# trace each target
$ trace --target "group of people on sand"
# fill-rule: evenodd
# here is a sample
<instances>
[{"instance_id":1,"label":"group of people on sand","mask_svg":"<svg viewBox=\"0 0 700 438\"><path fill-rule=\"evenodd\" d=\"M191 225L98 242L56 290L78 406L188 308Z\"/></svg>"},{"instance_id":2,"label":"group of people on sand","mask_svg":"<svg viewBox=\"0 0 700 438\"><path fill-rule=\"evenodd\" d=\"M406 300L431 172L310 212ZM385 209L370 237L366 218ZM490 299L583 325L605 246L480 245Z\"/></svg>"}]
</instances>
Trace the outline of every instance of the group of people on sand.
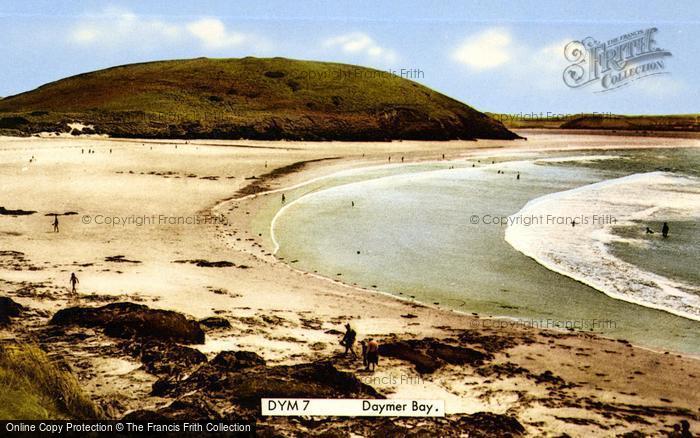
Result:
<instances>
[{"instance_id":1,"label":"group of people on sand","mask_svg":"<svg viewBox=\"0 0 700 438\"><path fill-rule=\"evenodd\" d=\"M667 222L664 222L662 228L661 232L663 237L667 239L670 229ZM647 226L646 229L646 234L654 234L654 231Z\"/></svg>"},{"instance_id":2,"label":"group of people on sand","mask_svg":"<svg viewBox=\"0 0 700 438\"><path fill-rule=\"evenodd\" d=\"M668 434L669 437L676 438L692 438L694 435L690 428L690 423L686 420L681 420L680 423L673 425L673 431Z\"/></svg>"},{"instance_id":3,"label":"group of people on sand","mask_svg":"<svg viewBox=\"0 0 700 438\"><path fill-rule=\"evenodd\" d=\"M378 364L379 356L379 344L374 338L370 338L367 340L362 340L360 344L362 348L362 357L365 370L373 372ZM354 348L357 336L356 332L348 322L345 326L346 331L340 343L341 345L345 347L345 355L351 353L357 359L357 355Z\"/></svg>"}]
</instances>

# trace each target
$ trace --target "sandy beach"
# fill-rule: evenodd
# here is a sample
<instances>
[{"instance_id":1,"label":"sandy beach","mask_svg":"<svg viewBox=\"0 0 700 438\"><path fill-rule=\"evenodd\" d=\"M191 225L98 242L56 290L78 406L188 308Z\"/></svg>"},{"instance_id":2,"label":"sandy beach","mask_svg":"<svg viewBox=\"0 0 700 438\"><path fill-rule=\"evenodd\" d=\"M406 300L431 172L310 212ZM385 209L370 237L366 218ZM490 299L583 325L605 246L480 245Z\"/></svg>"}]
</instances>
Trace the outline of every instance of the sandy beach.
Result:
<instances>
[{"instance_id":1,"label":"sandy beach","mask_svg":"<svg viewBox=\"0 0 700 438\"><path fill-rule=\"evenodd\" d=\"M197 348L211 358L223 350L256 352L271 365L291 365L326 359L391 399L444 399L448 415L488 412L515 417L531 436L611 436L638 431L657 437L685 418L694 432L700 430L700 392L696 391L700 375L700 358L675 352L658 351L586 333L537 329L514 321L457 311L352 286L297 269L274 256L275 245L268 232L271 200L279 205L285 189L347 170L392 163L463 159L467 157L555 150L700 147L699 139L561 134L539 131L519 132L529 140L371 143L226 141L201 140L181 141L116 140L103 137L0 138L0 204L8 209L31 211L35 214L0 216L0 291L30 310L27 317L0 331L1 338L34 340L67 363L90 394L117 419L134 410L164 406L170 399L150 394L157 377L145 371L136 359L104 352L110 340L96 332L82 342L44 342L38 333L56 311L71 306L95 306L116 301L129 301L180 312L197 319L222 316L232 327L207 330L206 342ZM382 357L376 373L363 372L362 363L343 356L338 341L346 321L354 325L360 340L372 337L385 344L424 340L425 344L396 344L422 348L437 339L451 345L468 345L486 356L480 364L442 363L428 374L407 357ZM79 279L77 297L70 295L69 276L73 271ZM60 232L53 232L51 213L77 213L59 216Z\"/></svg>"}]
</instances>

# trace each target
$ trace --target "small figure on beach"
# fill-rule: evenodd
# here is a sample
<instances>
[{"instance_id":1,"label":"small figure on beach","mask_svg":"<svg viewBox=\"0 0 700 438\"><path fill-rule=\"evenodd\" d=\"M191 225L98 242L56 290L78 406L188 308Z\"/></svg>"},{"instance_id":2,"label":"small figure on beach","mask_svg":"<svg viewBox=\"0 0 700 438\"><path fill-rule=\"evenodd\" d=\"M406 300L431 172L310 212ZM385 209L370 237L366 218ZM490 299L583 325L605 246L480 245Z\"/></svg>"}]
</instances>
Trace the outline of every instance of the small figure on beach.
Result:
<instances>
[{"instance_id":1,"label":"small figure on beach","mask_svg":"<svg viewBox=\"0 0 700 438\"><path fill-rule=\"evenodd\" d=\"M346 348L344 353L346 356L348 352L351 352L354 357L357 357L355 352L353 348L357 335L354 329L353 330L348 322L345 326L346 331L340 344Z\"/></svg>"},{"instance_id":2,"label":"small figure on beach","mask_svg":"<svg viewBox=\"0 0 700 438\"><path fill-rule=\"evenodd\" d=\"M646 229L646 234L654 234L654 231L652 230L647 226Z\"/></svg>"},{"instance_id":3,"label":"small figure on beach","mask_svg":"<svg viewBox=\"0 0 700 438\"><path fill-rule=\"evenodd\" d=\"M85 148L81 149L81 154L84 154L84 149Z\"/></svg>"},{"instance_id":4,"label":"small figure on beach","mask_svg":"<svg viewBox=\"0 0 700 438\"><path fill-rule=\"evenodd\" d=\"M285 194L282 194L281 201L283 204L287 201L286 200Z\"/></svg>"},{"instance_id":5,"label":"small figure on beach","mask_svg":"<svg viewBox=\"0 0 700 438\"><path fill-rule=\"evenodd\" d=\"M667 222L665 222L663 223L662 232L662 236L665 238L667 238L669 233L669 227Z\"/></svg>"},{"instance_id":6,"label":"small figure on beach","mask_svg":"<svg viewBox=\"0 0 700 438\"><path fill-rule=\"evenodd\" d=\"M673 431L668 434L669 437L676 438L691 438L694 436L690 430L689 423L687 420L681 420L681 422L673 425Z\"/></svg>"},{"instance_id":7,"label":"small figure on beach","mask_svg":"<svg viewBox=\"0 0 700 438\"><path fill-rule=\"evenodd\" d=\"M109 151L110 155L112 153L112 149L110 147Z\"/></svg>"},{"instance_id":8,"label":"small figure on beach","mask_svg":"<svg viewBox=\"0 0 700 438\"><path fill-rule=\"evenodd\" d=\"M403 164L404 160L404 156L401 157L401 161Z\"/></svg>"},{"instance_id":9,"label":"small figure on beach","mask_svg":"<svg viewBox=\"0 0 700 438\"><path fill-rule=\"evenodd\" d=\"M378 365L379 354L378 350L379 346L378 342L371 337L367 345L366 360L366 370L374 371L376 366Z\"/></svg>"},{"instance_id":10,"label":"small figure on beach","mask_svg":"<svg viewBox=\"0 0 700 438\"><path fill-rule=\"evenodd\" d=\"M689 438L693 437L693 433L690 430L689 426L689 422L686 420L681 420L680 425L681 423L681 437L684 438Z\"/></svg>"},{"instance_id":11,"label":"small figure on beach","mask_svg":"<svg viewBox=\"0 0 700 438\"><path fill-rule=\"evenodd\" d=\"M391 162L391 156L388 157L388 162Z\"/></svg>"},{"instance_id":12,"label":"small figure on beach","mask_svg":"<svg viewBox=\"0 0 700 438\"><path fill-rule=\"evenodd\" d=\"M363 366L367 369L369 368L367 357L368 346L366 341L362 340L360 343L362 351Z\"/></svg>"},{"instance_id":13,"label":"small figure on beach","mask_svg":"<svg viewBox=\"0 0 700 438\"><path fill-rule=\"evenodd\" d=\"M80 282L75 274L75 273L71 273L70 279L71 289L71 293L73 294L77 294L76 287L76 285Z\"/></svg>"},{"instance_id":14,"label":"small figure on beach","mask_svg":"<svg viewBox=\"0 0 700 438\"><path fill-rule=\"evenodd\" d=\"M516 178L516 180L520 180L520 172L518 172Z\"/></svg>"},{"instance_id":15,"label":"small figure on beach","mask_svg":"<svg viewBox=\"0 0 700 438\"><path fill-rule=\"evenodd\" d=\"M443 161L445 159L445 155L443 152L442 157Z\"/></svg>"},{"instance_id":16,"label":"small figure on beach","mask_svg":"<svg viewBox=\"0 0 700 438\"><path fill-rule=\"evenodd\" d=\"M354 201L351 201L351 206L354 207L355 205Z\"/></svg>"},{"instance_id":17,"label":"small figure on beach","mask_svg":"<svg viewBox=\"0 0 700 438\"><path fill-rule=\"evenodd\" d=\"M53 226L53 232L59 233L59 224L58 215L56 214L54 214L54 220L52 224Z\"/></svg>"}]
</instances>

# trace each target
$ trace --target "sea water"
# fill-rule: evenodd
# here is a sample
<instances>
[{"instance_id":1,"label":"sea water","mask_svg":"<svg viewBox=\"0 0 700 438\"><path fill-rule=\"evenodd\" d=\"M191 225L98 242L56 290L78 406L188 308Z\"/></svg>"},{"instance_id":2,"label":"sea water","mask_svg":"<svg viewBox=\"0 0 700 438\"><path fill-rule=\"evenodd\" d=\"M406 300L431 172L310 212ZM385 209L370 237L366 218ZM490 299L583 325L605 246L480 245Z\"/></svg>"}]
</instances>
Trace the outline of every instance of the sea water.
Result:
<instances>
[{"instance_id":1,"label":"sea water","mask_svg":"<svg viewBox=\"0 0 700 438\"><path fill-rule=\"evenodd\" d=\"M700 353L700 292L698 276L698 232L700 220L700 152L695 148L543 153L494 158L488 157L376 169L349 172L329 187L306 191L287 205L274 219L273 230L278 256L294 263L295 267L366 288L380 290L466 312L514 318L520 323L542 327L572 327L663 349ZM665 220L672 230L667 240L662 237L659 228ZM657 232L646 235L646 226Z\"/></svg>"}]
</instances>

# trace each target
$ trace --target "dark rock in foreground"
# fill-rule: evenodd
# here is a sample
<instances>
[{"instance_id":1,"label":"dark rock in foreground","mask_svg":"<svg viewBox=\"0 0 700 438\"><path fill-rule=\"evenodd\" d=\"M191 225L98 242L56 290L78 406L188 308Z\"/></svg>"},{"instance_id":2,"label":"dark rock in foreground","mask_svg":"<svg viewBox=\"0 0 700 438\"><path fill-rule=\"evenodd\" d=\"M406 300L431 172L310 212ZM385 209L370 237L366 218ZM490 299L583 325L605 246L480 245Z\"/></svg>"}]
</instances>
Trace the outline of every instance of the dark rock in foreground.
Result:
<instances>
[{"instance_id":1,"label":"dark rock in foreground","mask_svg":"<svg viewBox=\"0 0 700 438\"><path fill-rule=\"evenodd\" d=\"M221 369L232 371L248 368L260 365L264 366L266 362L264 359L254 352L242 351L238 351L234 352L230 351L221 351L211 362L211 364Z\"/></svg>"},{"instance_id":2,"label":"dark rock in foreground","mask_svg":"<svg viewBox=\"0 0 700 438\"><path fill-rule=\"evenodd\" d=\"M174 343L165 342L154 340L149 340L143 343L130 341L124 345L124 350L132 356L140 359L144 366L144 370L151 374L158 375L175 376L179 376L191 370L198 365L207 362L206 356L198 350Z\"/></svg>"},{"instance_id":3,"label":"dark rock in foreground","mask_svg":"<svg viewBox=\"0 0 700 438\"><path fill-rule=\"evenodd\" d=\"M324 361L288 366L265 366L263 360L254 353L244 352L226 352L220 354L211 362L201 366L186 380L167 382L158 381L153 393L175 397L196 393L204 398L223 401L228 405L233 405L236 412L252 415L259 415L261 398L385 398L370 386L363 383L351 373L338 370L332 363Z\"/></svg>"},{"instance_id":4,"label":"dark rock in foreground","mask_svg":"<svg viewBox=\"0 0 700 438\"><path fill-rule=\"evenodd\" d=\"M220 317L207 317L199 321L200 324L208 328L214 329L219 328L224 329L232 327L230 322L226 318Z\"/></svg>"},{"instance_id":5,"label":"dark rock in foreground","mask_svg":"<svg viewBox=\"0 0 700 438\"><path fill-rule=\"evenodd\" d=\"M8 297L0 297L0 326L11 324L11 317L18 317L24 311L24 307L14 301Z\"/></svg>"},{"instance_id":6,"label":"dark rock in foreground","mask_svg":"<svg viewBox=\"0 0 700 438\"><path fill-rule=\"evenodd\" d=\"M410 362L415 365L417 371L422 374L428 374L434 372L445 364L480 366L485 361L493 358L492 354L465 347L455 346L431 338L427 338L422 340L414 340L400 341L382 344L379 351L381 356L385 356L392 357Z\"/></svg>"},{"instance_id":7,"label":"dark rock in foreground","mask_svg":"<svg viewBox=\"0 0 700 438\"><path fill-rule=\"evenodd\" d=\"M172 311L157 309L151 309L144 305L125 302L118 302L95 308L89 307L74 307L60 310L51 319L50 324L63 326L76 325L83 327L99 327L104 329L106 335L118 338L157 339L168 341L197 344L204 344L205 336L204 332L197 321L188 319L182 314Z\"/></svg>"}]
</instances>

